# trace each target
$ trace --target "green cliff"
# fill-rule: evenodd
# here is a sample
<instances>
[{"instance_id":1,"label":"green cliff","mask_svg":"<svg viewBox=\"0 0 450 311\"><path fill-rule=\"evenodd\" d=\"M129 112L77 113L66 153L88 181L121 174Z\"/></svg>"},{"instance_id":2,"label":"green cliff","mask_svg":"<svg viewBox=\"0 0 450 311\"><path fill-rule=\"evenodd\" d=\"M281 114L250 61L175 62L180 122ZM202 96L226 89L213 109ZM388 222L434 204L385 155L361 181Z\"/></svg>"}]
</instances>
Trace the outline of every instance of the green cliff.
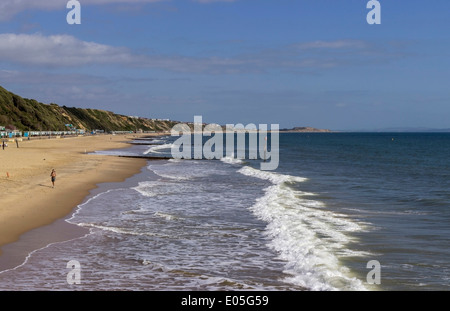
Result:
<instances>
[{"instance_id":1,"label":"green cliff","mask_svg":"<svg viewBox=\"0 0 450 311\"><path fill-rule=\"evenodd\" d=\"M116 114L109 111L94 109L86 109L62 106L54 104L44 104L32 99L26 99L8 91L0 86L0 126L23 131L60 131L69 130L65 124L72 124L74 128L81 129L88 131L96 129L108 131L135 131L139 130L148 131L166 131L171 129L177 122L134 117Z\"/></svg>"}]
</instances>

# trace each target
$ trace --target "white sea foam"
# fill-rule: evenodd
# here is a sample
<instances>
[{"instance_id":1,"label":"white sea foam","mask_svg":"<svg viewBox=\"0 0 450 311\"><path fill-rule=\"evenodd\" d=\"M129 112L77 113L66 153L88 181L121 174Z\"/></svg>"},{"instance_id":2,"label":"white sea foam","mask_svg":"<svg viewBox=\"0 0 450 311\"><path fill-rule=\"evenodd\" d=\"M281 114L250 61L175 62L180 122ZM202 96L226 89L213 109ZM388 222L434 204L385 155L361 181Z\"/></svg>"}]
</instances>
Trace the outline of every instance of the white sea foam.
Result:
<instances>
[{"instance_id":1,"label":"white sea foam","mask_svg":"<svg viewBox=\"0 0 450 311\"><path fill-rule=\"evenodd\" d=\"M182 162L180 161L184 161L182 159L178 159L172 158L173 159L169 159L168 162L177 163Z\"/></svg>"},{"instance_id":2,"label":"white sea foam","mask_svg":"<svg viewBox=\"0 0 450 311\"><path fill-rule=\"evenodd\" d=\"M192 194L192 186L186 183L180 183L175 181L173 182L165 182L163 183L159 181L143 181L138 184L138 186L130 188L138 192L145 197L151 198L152 197L158 197L177 196L187 194Z\"/></svg>"},{"instance_id":3,"label":"white sea foam","mask_svg":"<svg viewBox=\"0 0 450 311\"><path fill-rule=\"evenodd\" d=\"M111 226L97 225L99 224L89 223L79 223L78 225L83 227L87 227L91 228L100 229L103 231L108 231L121 234L138 236L167 237L169 237L155 233L149 232L140 232L132 230L127 228L123 228Z\"/></svg>"},{"instance_id":4,"label":"white sea foam","mask_svg":"<svg viewBox=\"0 0 450 311\"><path fill-rule=\"evenodd\" d=\"M157 163L153 163L146 168L151 171L157 175L164 178L171 179L179 181L184 181L189 180L195 178L199 178L208 176L214 174L218 174L222 175L226 173L222 172L224 171L212 169L208 162L209 161L200 161L191 160L187 161L170 161L164 164ZM205 169L201 168L205 167Z\"/></svg>"},{"instance_id":5,"label":"white sea foam","mask_svg":"<svg viewBox=\"0 0 450 311\"><path fill-rule=\"evenodd\" d=\"M138 186L131 188L134 190L135 190L144 196L149 197L154 197L158 195L159 194L154 188L158 183L154 181L145 181L139 183Z\"/></svg>"},{"instance_id":6,"label":"white sea foam","mask_svg":"<svg viewBox=\"0 0 450 311\"><path fill-rule=\"evenodd\" d=\"M239 280L223 277L217 277L191 271L185 267L181 268L175 265L163 264L149 260L143 259L141 262L142 266L155 271L160 271L170 275L175 278L182 278L184 283L184 288L198 288L202 289L205 288L210 291L231 290L243 289L244 290L275 290L270 288L268 288L252 282L245 283Z\"/></svg>"},{"instance_id":7,"label":"white sea foam","mask_svg":"<svg viewBox=\"0 0 450 311\"><path fill-rule=\"evenodd\" d=\"M147 168L158 176L169 179L180 180L178 181L188 180L192 178L189 174L175 170L175 168L171 169L168 169L160 165L157 166L153 165L149 165Z\"/></svg>"},{"instance_id":8,"label":"white sea foam","mask_svg":"<svg viewBox=\"0 0 450 311\"><path fill-rule=\"evenodd\" d=\"M174 144L164 144L160 145L156 145L152 146L146 151L142 154L146 155L150 153L161 153L160 150L171 149L173 145Z\"/></svg>"},{"instance_id":9,"label":"white sea foam","mask_svg":"<svg viewBox=\"0 0 450 311\"><path fill-rule=\"evenodd\" d=\"M279 184L287 182L288 183L303 182L307 180L307 178L306 178L295 176L280 174L275 172L267 171L263 171L253 168L249 166L246 166L237 171L244 175L254 177L265 180L268 180L275 184Z\"/></svg>"},{"instance_id":10,"label":"white sea foam","mask_svg":"<svg viewBox=\"0 0 450 311\"><path fill-rule=\"evenodd\" d=\"M243 162L243 160L236 158L232 155L231 156L227 156L220 159L223 162L229 164L236 164L236 165L244 163Z\"/></svg>"},{"instance_id":11,"label":"white sea foam","mask_svg":"<svg viewBox=\"0 0 450 311\"><path fill-rule=\"evenodd\" d=\"M179 217L166 213L161 212L157 211L159 212L155 212L154 215L158 217L163 218L169 221L171 221L179 219Z\"/></svg>"},{"instance_id":12,"label":"white sea foam","mask_svg":"<svg viewBox=\"0 0 450 311\"><path fill-rule=\"evenodd\" d=\"M293 275L284 281L314 290L365 290L361 281L352 276L349 270L341 264L338 256L365 256L367 253L347 249L346 245L354 240L349 233L363 230L362 226L344 215L326 210L322 202L305 198L305 193L293 189L288 185L291 183L304 181L304 178L257 170L250 167L245 167L238 171L245 175L271 181L273 185L266 188L264 196L258 199L251 209L256 216L268 223L266 229L271 241L269 246L279 254L280 258L286 261L286 273Z\"/></svg>"},{"instance_id":13,"label":"white sea foam","mask_svg":"<svg viewBox=\"0 0 450 311\"><path fill-rule=\"evenodd\" d=\"M85 202L83 203L78 205L75 211L71 216L71 217L65 220L67 222L73 224L78 225L78 223L73 221L74 219L79 213L83 207L83 206L87 205L91 202L104 195L106 195L111 192L115 191L124 190L122 189L111 189L104 192L98 194L90 198Z\"/></svg>"}]
</instances>

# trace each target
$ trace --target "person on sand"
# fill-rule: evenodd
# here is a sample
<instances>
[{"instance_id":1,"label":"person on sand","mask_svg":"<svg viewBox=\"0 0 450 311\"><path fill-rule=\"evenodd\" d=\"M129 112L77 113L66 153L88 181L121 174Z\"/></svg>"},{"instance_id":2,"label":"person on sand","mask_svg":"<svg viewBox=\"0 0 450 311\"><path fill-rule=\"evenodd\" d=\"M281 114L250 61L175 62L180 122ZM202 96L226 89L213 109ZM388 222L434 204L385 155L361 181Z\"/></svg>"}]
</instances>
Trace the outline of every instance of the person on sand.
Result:
<instances>
[{"instance_id":1,"label":"person on sand","mask_svg":"<svg viewBox=\"0 0 450 311\"><path fill-rule=\"evenodd\" d=\"M52 174L50 174L53 187L54 189L56 177L56 172L53 168L51 173Z\"/></svg>"}]
</instances>

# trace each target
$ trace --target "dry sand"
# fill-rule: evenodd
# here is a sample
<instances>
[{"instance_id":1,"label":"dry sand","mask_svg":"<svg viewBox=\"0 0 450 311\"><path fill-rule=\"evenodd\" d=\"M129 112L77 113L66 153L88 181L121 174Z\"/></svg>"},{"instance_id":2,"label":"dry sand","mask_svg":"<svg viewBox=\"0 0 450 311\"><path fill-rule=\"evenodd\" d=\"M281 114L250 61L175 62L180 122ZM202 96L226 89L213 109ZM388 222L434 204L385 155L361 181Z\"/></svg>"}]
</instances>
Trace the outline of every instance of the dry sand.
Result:
<instances>
[{"instance_id":1,"label":"dry sand","mask_svg":"<svg viewBox=\"0 0 450 311\"><path fill-rule=\"evenodd\" d=\"M52 139L43 139L25 140L19 143L19 149L14 142L9 142L5 150L0 149L0 246L17 241L22 234L28 231L51 223L67 215L89 195L89 191L95 188L99 183L110 182L119 182L139 172L146 163L146 159L134 159L100 155L93 155L87 154L93 151L124 148L130 146L126 142L136 135L132 134L127 136L119 135L106 135ZM52 188L50 173L53 167L57 173L55 188Z\"/></svg>"}]
</instances>

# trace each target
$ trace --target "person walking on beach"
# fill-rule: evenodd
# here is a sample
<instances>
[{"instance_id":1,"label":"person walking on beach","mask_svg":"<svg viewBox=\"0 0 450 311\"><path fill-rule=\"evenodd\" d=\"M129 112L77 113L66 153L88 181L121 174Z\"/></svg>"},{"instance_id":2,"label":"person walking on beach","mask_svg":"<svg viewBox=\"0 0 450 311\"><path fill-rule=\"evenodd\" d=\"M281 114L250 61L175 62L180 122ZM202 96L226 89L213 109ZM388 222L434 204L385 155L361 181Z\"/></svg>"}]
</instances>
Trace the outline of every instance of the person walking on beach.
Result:
<instances>
[{"instance_id":1,"label":"person walking on beach","mask_svg":"<svg viewBox=\"0 0 450 311\"><path fill-rule=\"evenodd\" d=\"M54 188L55 184L56 176L56 172L53 168L51 173L52 174L50 174L53 187L51 188Z\"/></svg>"},{"instance_id":2,"label":"person walking on beach","mask_svg":"<svg viewBox=\"0 0 450 311\"><path fill-rule=\"evenodd\" d=\"M5 142L3 139L2 144L3 151L5 148Z\"/></svg>"}]
</instances>

